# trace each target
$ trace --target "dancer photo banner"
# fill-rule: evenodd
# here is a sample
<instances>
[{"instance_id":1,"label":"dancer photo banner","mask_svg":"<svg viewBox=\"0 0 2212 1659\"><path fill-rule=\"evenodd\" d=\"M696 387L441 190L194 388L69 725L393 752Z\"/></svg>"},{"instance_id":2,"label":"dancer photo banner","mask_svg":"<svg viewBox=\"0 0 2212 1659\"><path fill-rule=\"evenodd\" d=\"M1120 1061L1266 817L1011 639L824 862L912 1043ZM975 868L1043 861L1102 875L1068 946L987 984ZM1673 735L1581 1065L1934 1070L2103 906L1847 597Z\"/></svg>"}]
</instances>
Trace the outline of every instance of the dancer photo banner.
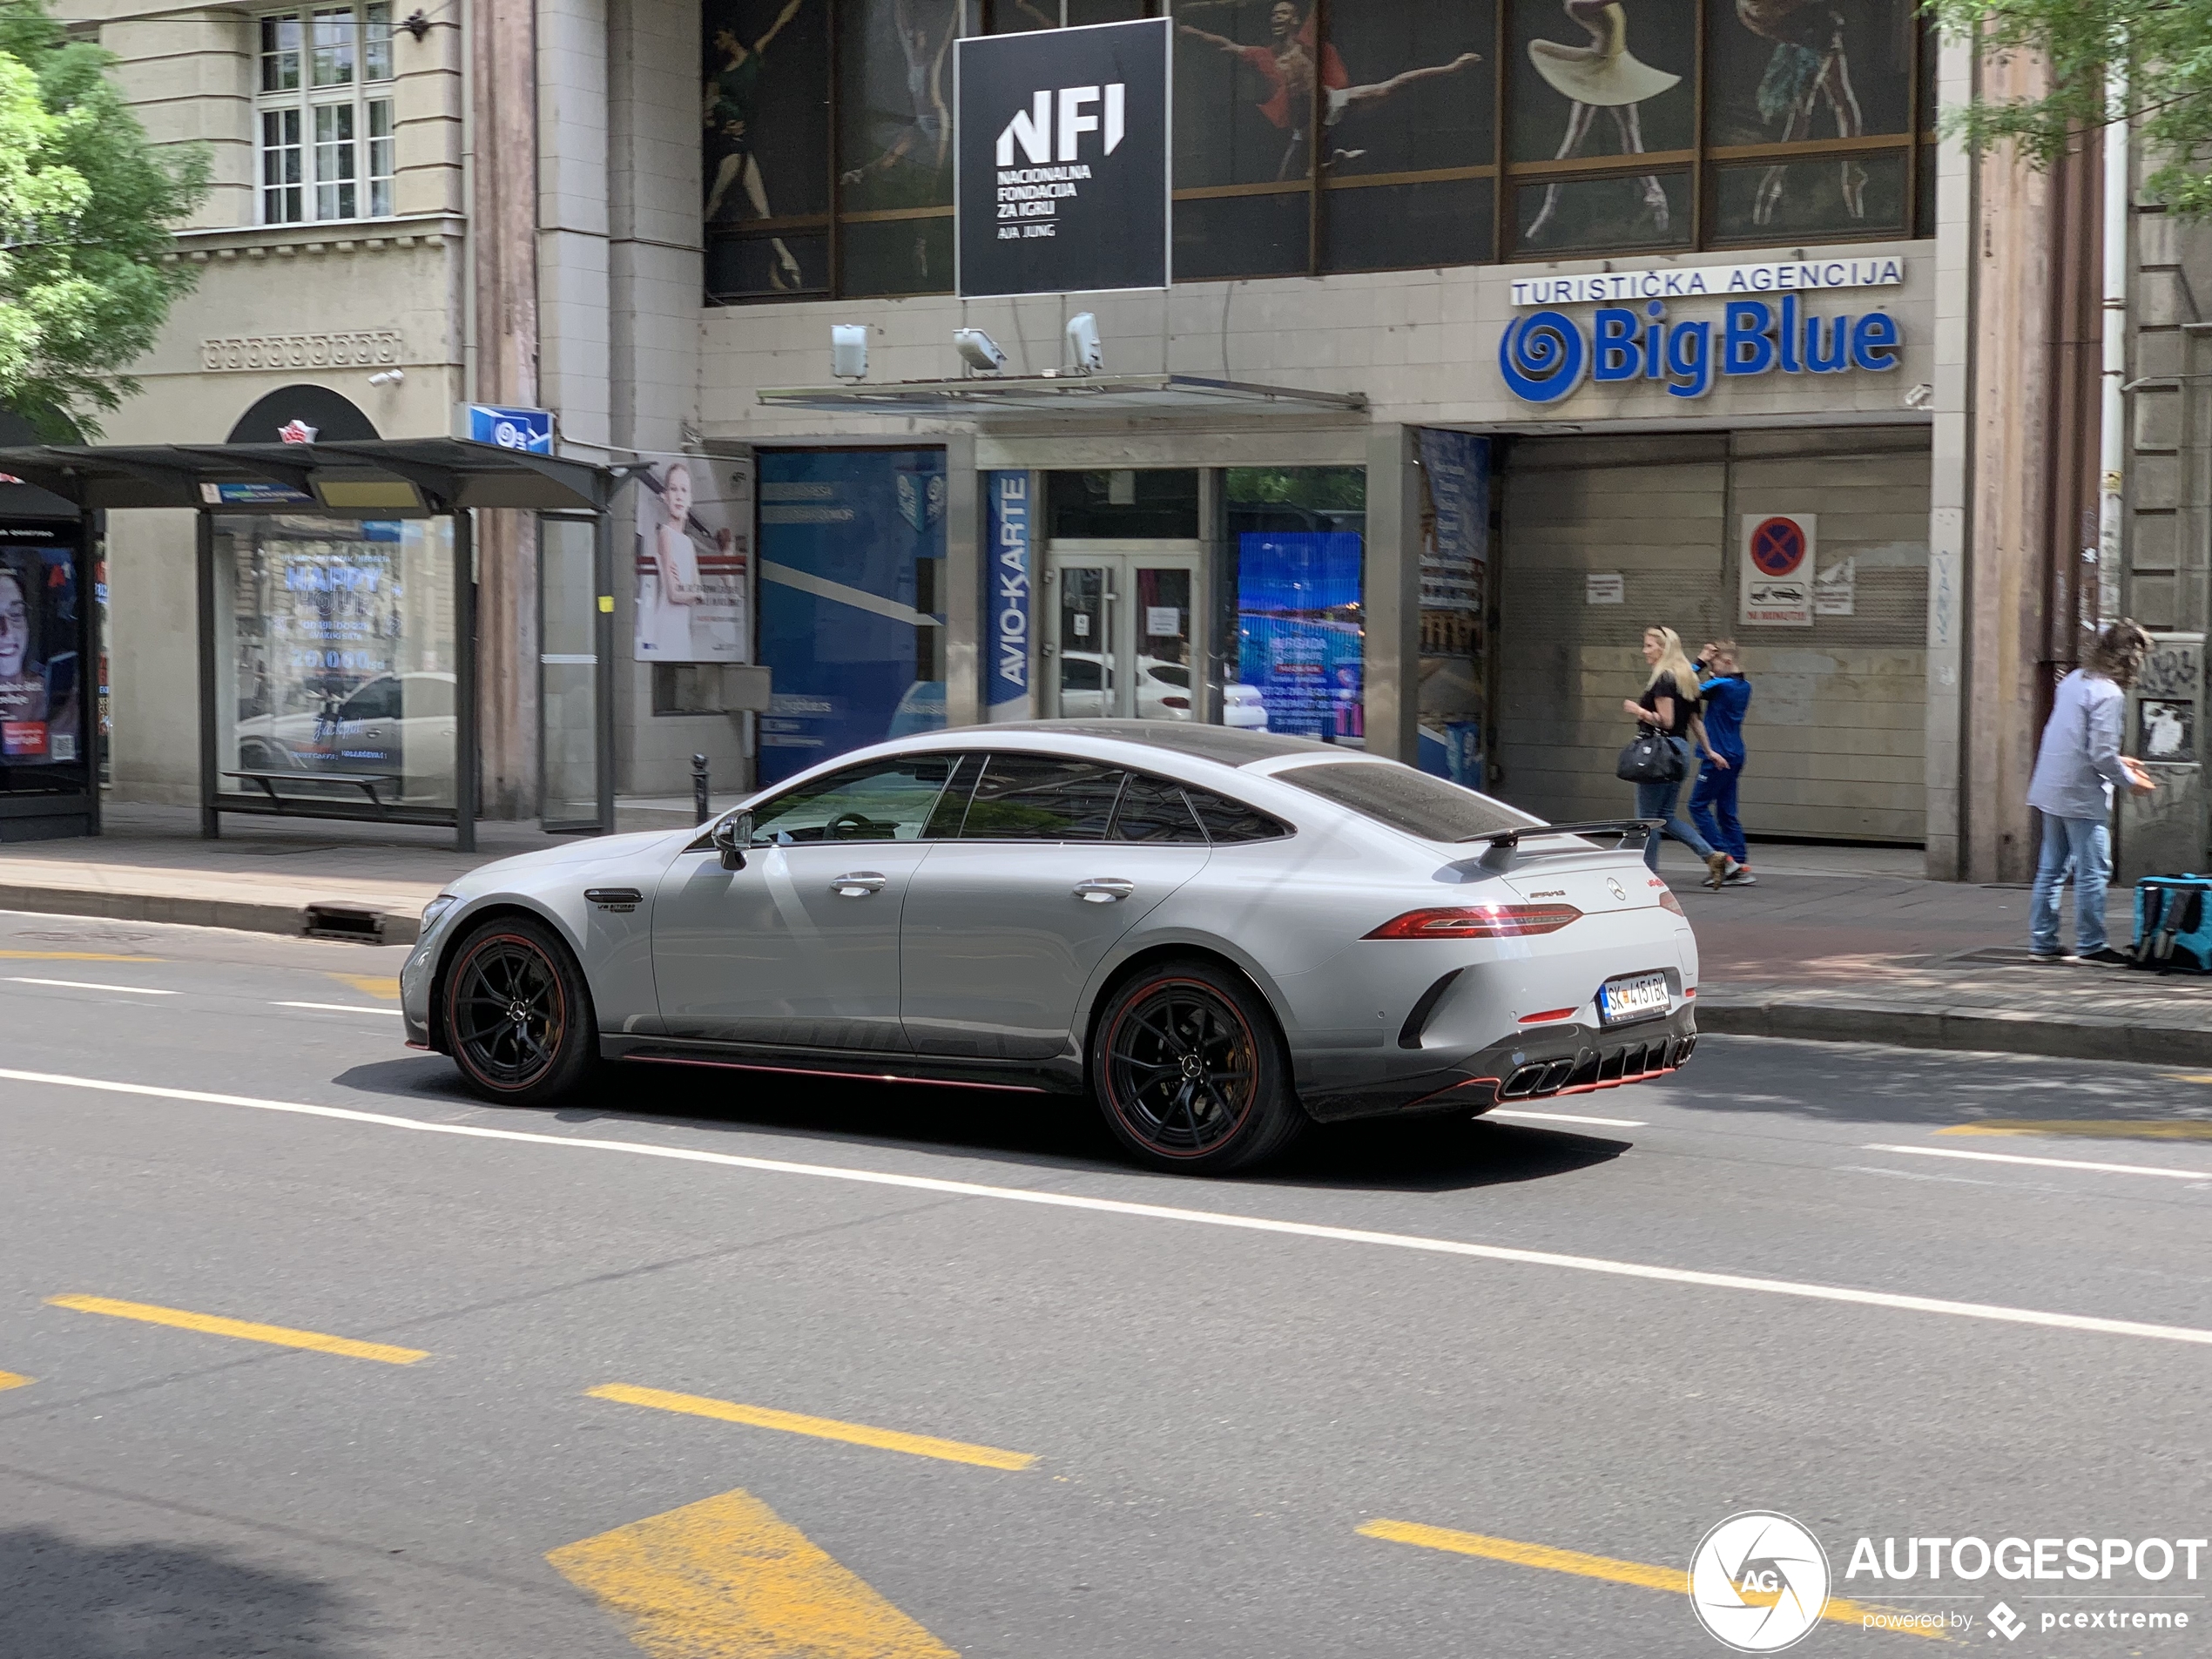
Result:
<instances>
[{"instance_id":1,"label":"dancer photo banner","mask_svg":"<svg viewBox=\"0 0 2212 1659\"><path fill-rule=\"evenodd\" d=\"M963 297L1165 287L1170 283L1170 24L1166 18L960 39L955 45L955 285Z\"/></svg>"}]
</instances>

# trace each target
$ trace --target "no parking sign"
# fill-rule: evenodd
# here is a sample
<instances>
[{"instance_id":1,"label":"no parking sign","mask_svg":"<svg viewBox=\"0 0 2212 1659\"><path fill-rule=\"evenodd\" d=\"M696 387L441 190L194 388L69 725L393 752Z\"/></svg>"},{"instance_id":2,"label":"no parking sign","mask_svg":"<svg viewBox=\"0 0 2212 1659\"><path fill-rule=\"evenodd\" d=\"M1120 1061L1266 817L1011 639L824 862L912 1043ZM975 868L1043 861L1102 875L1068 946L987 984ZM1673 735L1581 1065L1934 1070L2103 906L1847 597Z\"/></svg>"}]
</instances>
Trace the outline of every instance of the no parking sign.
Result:
<instances>
[{"instance_id":1,"label":"no parking sign","mask_svg":"<svg viewBox=\"0 0 2212 1659\"><path fill-rule=\"evenodd\" d=\"M1813 618L1813 590L1817 516L1810 514L1747 514L1743 516L1739 621L1745 625L1811 627Z\"/></svg>"}]
</instances>

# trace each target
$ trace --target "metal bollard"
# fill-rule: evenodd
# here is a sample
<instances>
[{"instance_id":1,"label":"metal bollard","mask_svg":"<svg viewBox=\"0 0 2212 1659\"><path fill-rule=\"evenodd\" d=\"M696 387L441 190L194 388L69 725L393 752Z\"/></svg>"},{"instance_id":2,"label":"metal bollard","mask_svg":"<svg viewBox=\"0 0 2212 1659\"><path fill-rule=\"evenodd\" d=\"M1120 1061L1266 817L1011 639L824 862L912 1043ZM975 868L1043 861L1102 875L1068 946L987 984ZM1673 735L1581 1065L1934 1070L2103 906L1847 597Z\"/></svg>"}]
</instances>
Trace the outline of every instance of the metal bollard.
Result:
<instances>
[{"instance_id":1,"label":"metal bollard","mask_svg":"<svg viewBox=\"0 0 2212 1659\"><path fill-rule=\"evenodd\" d=\"M705 824L711 816L708 760L705 755L696 752L691 758L692 782L696 824Z\"/></svg>"}]
</instances>

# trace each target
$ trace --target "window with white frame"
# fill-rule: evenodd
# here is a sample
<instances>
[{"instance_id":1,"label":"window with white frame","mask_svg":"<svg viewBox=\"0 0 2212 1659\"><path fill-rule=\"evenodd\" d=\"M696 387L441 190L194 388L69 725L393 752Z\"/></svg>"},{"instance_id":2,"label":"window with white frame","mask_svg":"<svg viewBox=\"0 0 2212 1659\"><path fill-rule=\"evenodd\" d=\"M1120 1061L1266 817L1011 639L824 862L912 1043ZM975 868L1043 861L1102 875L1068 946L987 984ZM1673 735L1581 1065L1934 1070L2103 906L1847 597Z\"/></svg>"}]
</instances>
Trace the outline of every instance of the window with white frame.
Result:
<instances>
[{"instance_id":1,"label":"window with white frame","mask_svg":"<svg viewBox=\"0 0 2212 1659\"><path fill-rule=\"evenodd\" d=\"M379 217L392 214L395 163L392 23L390 0L366 0L365 3L317 7L265 14L259 18L258 143L260 222L273 224Z\"/></svg>"}]
</instances>

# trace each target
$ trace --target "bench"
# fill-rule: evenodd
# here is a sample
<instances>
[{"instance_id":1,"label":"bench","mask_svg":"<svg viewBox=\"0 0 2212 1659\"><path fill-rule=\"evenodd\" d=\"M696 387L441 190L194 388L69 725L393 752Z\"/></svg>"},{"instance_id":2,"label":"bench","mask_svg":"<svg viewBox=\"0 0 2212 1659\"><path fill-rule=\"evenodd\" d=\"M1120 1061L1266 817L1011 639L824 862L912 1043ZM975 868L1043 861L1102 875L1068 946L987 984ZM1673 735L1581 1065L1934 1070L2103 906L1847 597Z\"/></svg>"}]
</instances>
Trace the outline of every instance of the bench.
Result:
<instances>
[{"instance_id":1,"label":"bench","mask_svg":"<svg viewBox=\"0 0 2212 1659\"><path fill-rule=\"evenodd\" d=\"M279 793L277 785L305 783L350 785L361 788L380 815L388 815L388 803L376 792L379 784L400 787L406 781L401 774L364 772L328 772L225 770L220 775L258 785L269 799L275 813L283 815L287 798L295 804L306 805L316 798L294 795L288 798Z\"/></svg>"}]
</instances>

